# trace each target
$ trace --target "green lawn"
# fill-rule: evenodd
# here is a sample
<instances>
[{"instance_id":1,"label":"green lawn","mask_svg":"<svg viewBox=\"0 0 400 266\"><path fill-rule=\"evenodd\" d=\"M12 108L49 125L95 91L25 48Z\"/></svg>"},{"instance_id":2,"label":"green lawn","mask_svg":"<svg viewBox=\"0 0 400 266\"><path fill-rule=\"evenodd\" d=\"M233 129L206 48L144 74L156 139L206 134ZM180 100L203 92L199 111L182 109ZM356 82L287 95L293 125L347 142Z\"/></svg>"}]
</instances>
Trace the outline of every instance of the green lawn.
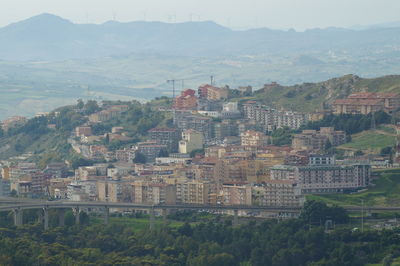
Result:
<instances>
[{"instance_id":1,"label":"green lawn","mask_svg":"<svg viewBox=\"0 0 400 266\"><path fill-rule=\"evenodd\" d=\"M387 127L379 127L378 129L365 131L358 134L352 135L352 141L343 145L337 147L341 149L360 150L370 153L379 153L382 148L395 145L396 141L395 133L393 128Z\"/></svg>"},{"instance_id":2,"label":"green lawn","mask_svg":"<svg viewBox=\"0 0 400 266\"><path fill-rule=\"evenodd\" d=\"M320 200L324 201L329 204L346 205L361 205L361 200L365 201L364 202L365 206L396 206L400 205L400 169L386 170L380 171L380 179L373 181L374 185L367 190L362 192L351 194L336 194L316 195L312 195L308 196L309 199L313 199Z\"/></svg>"}]
</instances>

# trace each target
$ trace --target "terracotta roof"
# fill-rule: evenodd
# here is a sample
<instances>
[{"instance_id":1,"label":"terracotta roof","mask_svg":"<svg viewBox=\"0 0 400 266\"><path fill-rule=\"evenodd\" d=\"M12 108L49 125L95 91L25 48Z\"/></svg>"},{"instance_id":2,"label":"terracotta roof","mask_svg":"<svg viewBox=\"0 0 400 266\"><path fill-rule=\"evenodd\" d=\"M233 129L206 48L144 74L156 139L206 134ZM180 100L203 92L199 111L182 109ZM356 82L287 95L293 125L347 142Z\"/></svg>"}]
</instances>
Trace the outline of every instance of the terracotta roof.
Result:
<instances>
[{"instance_id":1,"label":"terracotta roof","mask_svg":"<svg viewBox=\"0 0 400 266\"><path fill-rule=\"evenodd\" d=\"M339 99L335 100L333 104L350 105L383 105L383 103L381 99L363 99L353 98L349 99L349 98L347 99Z\"/></svg>"},{"instance_id":2,"label":"terracotta roof","mask_svg":"<svg viewBox=\"0 0 400 266\"><path fill-rule=\"evenodd\" d=\"M354 93L348 96L349 99L377 99L392 98L396 98L400 97L400 94L396 93L382 93L364 92L360 92L358 93Z\"/></svg>"}]
</instances>

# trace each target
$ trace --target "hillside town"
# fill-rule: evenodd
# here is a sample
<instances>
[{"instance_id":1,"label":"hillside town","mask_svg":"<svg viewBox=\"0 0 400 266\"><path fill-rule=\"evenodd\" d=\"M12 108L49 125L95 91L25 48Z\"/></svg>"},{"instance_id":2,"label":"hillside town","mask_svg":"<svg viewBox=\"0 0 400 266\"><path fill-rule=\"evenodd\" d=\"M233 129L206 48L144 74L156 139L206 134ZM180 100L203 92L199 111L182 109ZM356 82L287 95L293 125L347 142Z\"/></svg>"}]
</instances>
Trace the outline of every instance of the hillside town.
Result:
<instances>
[{"instance_id":1,"label":"hillside town","mask_svg":"<svg viewBox=\"0 0 400 266\"><path fill-rule=\"evenodd\" d=\"M104 123L117 120L131 110L130 103L103 104L99 110L87 115L84 123L74 128L67 140L74 153L90 163L73 167L68 160L49 163L42 167L30 159L31 153L1 161L0 196L14 196L31 198L66 199L73 201L129 202L143 204L249 205L266 206L302 206L307 195L326 193L348 193L367 188L374 177L371 173L371 167L390 167L389 163L379 163L379 158L363 156L359 154L347 154L339 159L331 149L349 142L349 135L331 126L315 129L305 128L308 123L322 119L327 114L367 114L379 111L390 113L400 108L400 94L388 93L355 93L344 99L337 99L330 108L319 113L308 113L274 108L264 105L255 99L230 98L230 87L217 87L206 84L196 90L188 89L182 91L169 106L159 106L157 110L172 118L170 124L152 128L146 132L146 139L136 140L124 126L114 126L106 133L96 134L94 130ZM6 132L27 122L25 117L13 117L1 122L2 130ZM296 130L287 143L275 143L274 132L280 130ZM236 90L240 95L251 95L252 87L241 87ZM107 144L116 142L129 144L111 150ZM400 146L397 145L392 165L399 162ZM57 126L50 123L46 126L52 130ZM393 125L399 134L400 126ZM39 118L49 114L38 114Z\"/></svg>"}]
</instances>

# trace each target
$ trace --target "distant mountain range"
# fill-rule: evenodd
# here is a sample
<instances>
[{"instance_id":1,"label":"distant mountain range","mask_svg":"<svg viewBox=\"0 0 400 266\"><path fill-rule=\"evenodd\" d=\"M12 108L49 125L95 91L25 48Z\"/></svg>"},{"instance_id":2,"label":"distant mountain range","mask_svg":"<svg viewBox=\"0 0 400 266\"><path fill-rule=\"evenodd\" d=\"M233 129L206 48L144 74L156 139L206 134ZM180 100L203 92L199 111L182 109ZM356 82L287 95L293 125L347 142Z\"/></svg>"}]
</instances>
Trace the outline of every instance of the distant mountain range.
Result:
<instances>
[{"instance_id":1,"label":"distant mountain range","mask_svg":"<svg viewBox=\"0 0 400 266\"><path fill-rule=\"evenodd\" d=\"M304 32L273 30L264 28L242 31L235 31L212 22L165 23L157 22L137 22L123 23L112 21L101 24L75 24L62 18L49 14L43 14L0 28L0 59L13 61L20 60L60 60L78 58L92 58L123 55L134 53L159 54L168 55L195 56L262 55L317 53L322 52L344 52L362 55L373 52L392 51L398 51L400 44L400 29L396 23L394 27L374 27L364 30L357 30L334 28L308 30Z\"/></svg>"},{"instance_id":2,"label":"distant mountain range","mask_svg":"<svg viewBox=\"0 0 400 266\"><path fill-rule=\"evenodd\" d=\"M395 23L374 25L350 29L332 28L308 30L304 32L273 30L264 28L241 31L229 29L212 22L165 23L157 22L137 22L123 23L112 21L101 24L76 24L51 14L44 14L0 28L0 119L14 115L32 116L37 112L48 111L58 106L73 103L78 99L143 99L148 100L161 95L171 96L171 84L165 81L172 79L185 79L176 89L194 88L208 81L213 74L217 86L228 85L232 87L252 85L254 89L262 88L264 84L274 81L289 86L276 91L275 96L258 95L270 104L269 100L291 108L312 110L325 99L326 95L310 95L307 90L300 90L297 102L279 94L292 89L291 85L307 82L319 82L351 73L366 78L400 74L400 27ZM399 90L397 79L395 89Z\"/></svg>"}]
</instances>

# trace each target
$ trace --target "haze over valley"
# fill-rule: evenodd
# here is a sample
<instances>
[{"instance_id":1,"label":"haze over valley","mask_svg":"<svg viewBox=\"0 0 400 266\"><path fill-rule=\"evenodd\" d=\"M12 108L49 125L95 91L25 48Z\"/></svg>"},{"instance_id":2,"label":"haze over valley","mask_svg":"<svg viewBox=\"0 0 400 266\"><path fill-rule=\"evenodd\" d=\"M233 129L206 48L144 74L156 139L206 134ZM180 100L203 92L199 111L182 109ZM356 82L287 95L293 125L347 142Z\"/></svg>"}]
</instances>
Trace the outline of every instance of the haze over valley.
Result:
<instances>
[{"instance_id":1,"label":"haze over valley","mask_svg":"<svg viewBox=\"0 0 400 266\"><path fill-rule=\"evenodd\" d=\"M147 22L141 21L126 23L111 21L101 24L75 24L60 17L49 14L43 14L0 28L0 88L2 95L0 102L0 119L16 114L30 116L38 112L51 110L58 106L73 103L78 99L133 99L148 100L161 95L172 96L172 84L167 84L166 79L185 79L184 83L179 82L177 89L188 88L197 88L200 84L209 82L211 75L215 76L216 84L221 85L227 84L232 87L250 85L257 89L272 81L285 85L299 84L305 82L318 82L352 73L364 77L376 77L400 72L400 29L396 23L371 26L354 29L332 28L307 30L303 32L275 30L264 28L241 31L232 30L209 21L180 23Z\"/></svg>"}]
</instances>

